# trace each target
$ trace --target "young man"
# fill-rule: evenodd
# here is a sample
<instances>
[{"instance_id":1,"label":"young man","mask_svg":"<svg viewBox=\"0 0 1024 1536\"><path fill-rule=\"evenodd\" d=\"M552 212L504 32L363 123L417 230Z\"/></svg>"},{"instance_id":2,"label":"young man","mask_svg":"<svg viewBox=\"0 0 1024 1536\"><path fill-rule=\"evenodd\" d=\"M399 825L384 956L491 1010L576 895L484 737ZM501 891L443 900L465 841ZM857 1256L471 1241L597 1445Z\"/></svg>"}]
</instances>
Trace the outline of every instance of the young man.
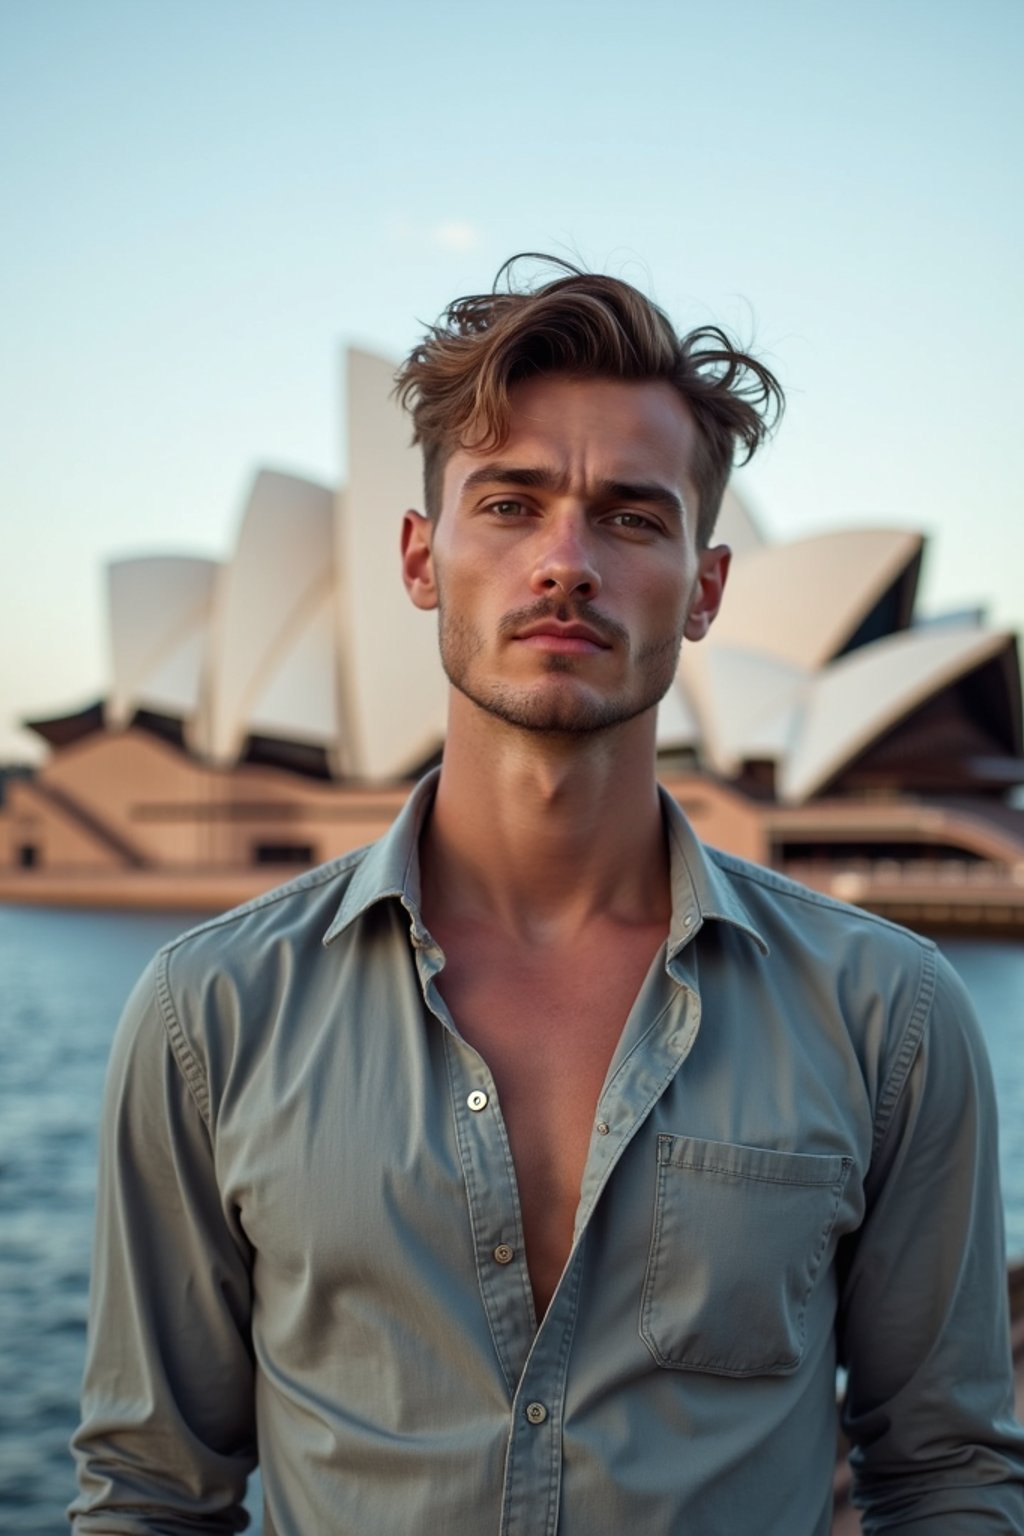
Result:
<instances>
[{"instance_id":1,"label":"young man","mask_svg":"<svg viewBox=\"0 0 1024 1536\"><path fill-rule=\"evenodd\" d=\"M655 785L655 709L675 673L679 648L704 636L721 600L730 557L711 532L737 443L753 451L780 396L773 377L714 331L678 339L663 314L624 282L567 271L536 290L458 302L407 362L399 381L426 458L426 515L405 515L402 571L413 602L437 611L452 704L442 770L419 785L387 838L187 935L160 955L132 998L116 1042L106 1102L96 1272L76 1514L80 1532L235 1530L247 1473L261 1463L268 1528L282 1535L418 1532L586 1535L822 1536L830 1529L837 1363L848 1370L846 1421L872 1531L1024 1532L1024 1453L1012 1413L993 1101L984 1053L962 988L928 942L698 845L678 809Z\"/></svg>"}]
</instances>

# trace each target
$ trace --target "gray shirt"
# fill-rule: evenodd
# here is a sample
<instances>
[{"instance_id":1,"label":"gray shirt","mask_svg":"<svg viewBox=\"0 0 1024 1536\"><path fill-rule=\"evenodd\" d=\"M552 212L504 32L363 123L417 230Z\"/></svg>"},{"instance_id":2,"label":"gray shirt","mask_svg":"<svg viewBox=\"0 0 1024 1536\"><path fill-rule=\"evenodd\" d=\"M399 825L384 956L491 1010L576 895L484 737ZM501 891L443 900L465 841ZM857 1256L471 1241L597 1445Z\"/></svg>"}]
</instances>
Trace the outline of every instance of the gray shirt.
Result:
<instances>
[{"instance_id":1,"label":"gray shirt","mask_svg":"<svg viewBox=\"0 0 1024 1536\"><path fill-rule=\"evenodd\" d=\"M845 1414L869 1529L927 1536L1024 1531L1024 1437L1013 1421L994 1104L987 1061L964 989L930 943L697 843L675 803L663 796L671 859L672 925L625 1024L595 1114L570 1255L545 1318L535 1318L508 1138L488 1064L461 1036L437 989L445 958L419 913L418 833L434 787L424 781L386 838L193 931L162 950L133 993L115 1040L103 1117L97 1244L82 1425L75 1438L81 1489L73 1510L79 1532L208 1532L238 1529L247 1474L261 1463L266 1531L291 1536L417 1533L510 1536L824 1536L828 1529L837 1426L836 1365L849 1372Z\"/></svg>"}]
</instances>

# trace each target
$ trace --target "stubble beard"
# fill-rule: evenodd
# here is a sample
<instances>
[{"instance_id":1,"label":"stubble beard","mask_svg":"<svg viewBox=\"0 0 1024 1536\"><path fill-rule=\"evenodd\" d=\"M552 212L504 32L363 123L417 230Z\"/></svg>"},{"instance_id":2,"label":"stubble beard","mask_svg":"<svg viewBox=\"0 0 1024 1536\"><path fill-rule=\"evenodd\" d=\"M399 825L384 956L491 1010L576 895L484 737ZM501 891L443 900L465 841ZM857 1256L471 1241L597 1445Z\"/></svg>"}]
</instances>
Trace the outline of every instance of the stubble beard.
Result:
<instances>
[{"instance_id":1,"label":"stubble beard","mask_svg":"<svg viewBox=\"0 0 1024 1536\"><path fill-rule=\"evenodd\" d=\"M557 690L474 680L473 664L485 649L484 637L469 621L448 612L442 601L439 611L439 640L442 665L450 684L479 708L510 726L539 734L577 737L611 730L657 706L668 691L676 675L683 636L683 629L661 640L650 642L635 653L634 668L639 686L608 697L568 688ZM499 627L499 641L543 617L556 617L562 622L575 620L592 626L614 643L628 647L628 632L605 618L598 619L578 605L572 612L563 604L541 603L506 616ZM582 657L550 653L542 656L545 672L571 677L580 675Z\"/></svg>"}]
</instances>

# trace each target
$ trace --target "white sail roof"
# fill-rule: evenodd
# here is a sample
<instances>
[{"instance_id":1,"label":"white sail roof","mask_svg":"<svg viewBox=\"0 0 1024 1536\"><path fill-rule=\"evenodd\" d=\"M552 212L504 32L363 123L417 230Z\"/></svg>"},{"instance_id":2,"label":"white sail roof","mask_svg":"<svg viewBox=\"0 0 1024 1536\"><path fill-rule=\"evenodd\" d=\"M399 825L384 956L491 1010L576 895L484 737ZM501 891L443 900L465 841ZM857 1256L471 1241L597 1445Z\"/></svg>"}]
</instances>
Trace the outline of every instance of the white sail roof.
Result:
<instances>
[{"instance_id":1,"label":"white sail roof","mask_svg":"<svg viewBox=\"0 0 1024 1536\"><path fill-rule=\"evenodd\" d=\"M656 742L658 750L669 750L685 748L696 748L700 740L700 727L678 675L658 707L657 719Z\"/></svg>"},{"instance_id":2,"label":"white sail roof","mask_svg":"<svg viewBox=\"0 0 1024 1536\"><path fill-rule=\"evenodd\" d=\"M108 609L113 681L106 705L107 720L114 726L126 725L139 708L183 718L192 715L198 707L204 655L219 563L212 560L170 555L160 555L114 561L107 568Z\"/></svg>"},{"instance_id":3,"label":"white sail roof","mask_svg":"<svg viewBox=\"0 0 1024 1536\"><path fill-rule=\"evenodd\" d=\"M318 593L311 591L304 611L277 657L269 659L260 689L254 692L247 714L247 733L319 745L335 755L339 732L337 672L335 649L335 593L327 572Z\"/></svg>"},{"instance_id":4,"label":"white sail roof","mask_svg":"<svg viewBox=\"0 0 1024 1536\"><path fill-rule=\"evenodd\" d=\"M975 669L1013 644L1012 635L968 629L911 630L888 637L843 657L808 683L796 739L776 778L779 798L787 803L801 803L826 786L842 768L898 721L957 678Z\"/></svg>"},{"instance_id":5,"label":"white sail roof","mask_svg":"<svg viewBox=\"0 0 1024 1536\"><path fill-rule=\"evenodd\" d=\"M745 759L780 759L788 749L796 726L804 690L811 675L810 670L753 648L714 642L714 626L708 637L697 645L683 645L679 677L700 723L701 752L708 765L725 776L735 773Z\"/></svg>"},{"instance_id":6,"label":"white sail roof","mask_svg":"<svg viewBox=\"0 0 1024 1536\"><path fill-rule=\"evenodd\" d=\"M820 534L784 544L764 545L746 551L733 560L722 607L711 633L711 643L770 654L781 661L803 668L824 667L840 650L880 598L923 549L922 534L905 530L859 528Z\"/></svg>"},{"instance_id":7,"label":"white sail roof","mask_svg":"<svg viewBox=\"0 0 1024 1536\"><path fill-rule=\"evenodd\" d=\"M328 488L290 475L264 470L257 473L246 508L235 554L218 585L202 707L191 724L190 743L203 757L226 765L238 760L257 717L261 733L291 737L305 733L314 741L341 739L341 718L337 702L336 661L331 627L314 621L333 591L333 493ZM312 663L314 683L299 686L292 653L300 642L307 666ZM282 676L292 679L293 692L285 700ZM314 664L310 653L313 646L320 647Z\"/></svg>"},{"instance_id":8,"label":"white sail roof","mask_svg":"<svg viewBox=\"0 0 1024 1536\"><path fill-rule=\"evenodd\" d=\"M712 542L716 544L725 543L732 549L734 557L741 557L765 545L766 541L734 478L727 486L713 536Z\"/></svg>"},{"instance_id":9,"label":"white sail roof","mask_svg":"<svg viewBox=\"0 0 1024 1536\"><path fill-rule=\"evenodd\" d=\"M395 365L368 353L351 349L347 355L347 427L349 474L347 489L337 497L338 641L347 728L342 748L345 771L360 778L385 779L400 775L436 751L444 737L448 689L438 655L435 616L415 609L402 583L399 555L402 513L423 507L421 454L410 443L410 421L392 397Z\"/></svg>"}]
</instances>

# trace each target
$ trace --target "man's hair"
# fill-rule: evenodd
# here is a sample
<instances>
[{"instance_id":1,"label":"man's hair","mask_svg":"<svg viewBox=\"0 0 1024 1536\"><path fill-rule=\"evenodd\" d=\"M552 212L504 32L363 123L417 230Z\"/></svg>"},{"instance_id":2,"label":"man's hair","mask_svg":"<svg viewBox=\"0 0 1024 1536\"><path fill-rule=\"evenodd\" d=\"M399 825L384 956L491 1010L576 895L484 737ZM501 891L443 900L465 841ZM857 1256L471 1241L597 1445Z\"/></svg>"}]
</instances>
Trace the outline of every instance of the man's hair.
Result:
<instances>
[{"instance_id":1,"label":"man's hair","mask_svg":"<svg viewBox=\"0 0 1024 1536\"><path fill-rule=\"evenodd\" d=\"M413 442L423 446L425 511L433 521L439 516L444 465L458 446L490 453L500 448L509 435L511 387L526 378L548 374L670 384L688 408L698 429L692 472L699 499L697 535L702 546L710 541L737 450L745 464L777 423L785 402L776 376L750 355L738 349L719 326L705 326L680 336L664 312L631 284L613 277L585 272L558 258L526 252L502 264L490 294L466 296L452 302L396 374L396 395L413 418ZM515 266L522 261L540 261L563 274L535 288L514 286Z\"/></svg>"}]
</instances>

